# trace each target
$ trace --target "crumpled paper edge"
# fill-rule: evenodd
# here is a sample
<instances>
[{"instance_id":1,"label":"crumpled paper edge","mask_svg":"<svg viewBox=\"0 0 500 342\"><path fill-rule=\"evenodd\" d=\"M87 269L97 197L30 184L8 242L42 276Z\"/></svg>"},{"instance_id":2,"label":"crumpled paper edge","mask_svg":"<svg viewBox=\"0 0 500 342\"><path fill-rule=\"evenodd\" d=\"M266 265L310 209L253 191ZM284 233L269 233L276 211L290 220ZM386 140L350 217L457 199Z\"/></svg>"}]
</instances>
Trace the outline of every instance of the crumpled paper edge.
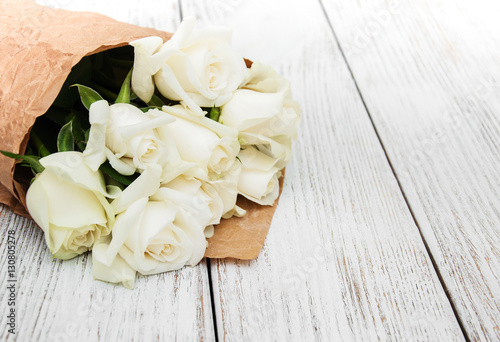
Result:
<instances>
[{"instance_id":1,"label":"crumpled paper edge","mask_svg":"<svg viewBox=\"0 0 500 342\"><path fill-rule=\"evenodd\" d=\"M226 220L221 220L221 223L215 227L214 235L208 240L209 244L204 256L211 258L233 258L247 260L251 260L257 258L264 244L267 235L283 189L284 175L284 169L283 174L279 181L280 190L279 195L273 206L262 206L251 201L240 195L236 204L248 212L242 217L236 217ZM241 244L233 245L235 240L245 242Z\"/></svg>"}]
</instances>

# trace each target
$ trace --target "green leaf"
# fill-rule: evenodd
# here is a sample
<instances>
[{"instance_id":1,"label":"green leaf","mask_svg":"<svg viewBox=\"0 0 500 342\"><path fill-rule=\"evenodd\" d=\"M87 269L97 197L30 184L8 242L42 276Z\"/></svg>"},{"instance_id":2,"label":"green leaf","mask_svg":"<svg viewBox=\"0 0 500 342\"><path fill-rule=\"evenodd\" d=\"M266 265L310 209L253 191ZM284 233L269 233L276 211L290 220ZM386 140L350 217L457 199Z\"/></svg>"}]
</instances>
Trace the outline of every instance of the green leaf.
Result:
<instances>
[{"instance_id":1,"label":"green leaf","mask_svg":"<svg viewBox=\"0 0 500 342\"><path fill-rule=\"evenodd\" d=\"M125 103L129 104L130 103L131 85L132 68L128 73L122 85L119 93L115 102L116 103Z\"/></svg>"},{"instance_id":2,"label":"green leaf","mask_svg":"<svg viewBox=\"0 0 500 342\"><path fill-rule=\"evenodd\" d=\"M133 175L127 176L125 176L121 174L112 167L108 161L106 161L101 165L99 169L105 174L109 176L120 183L125 185L127 186L131 184L139 175L137 173Z\"/></svg>"},{"instance_id":3,"label":"green leaf","mask_svg":"<svg viewBox=\"0 0 500 342\"><path fill-rule=\"evenodd\" d=\"M76 117L72 119L72 130L73 136L76 142L82 142L86 141L85 138L85 132L80 122L80 118L75 116Z\"/></svg>"},{"instance_id":4,"label":"green leaf","mask_svg":"<svg viewBox=\"0 0 500 342\"><path fill-rule=\"evenodd\" d=\"M19 159L23 160L29 164L35 173L39 173L43 171L44 167L40 164L39 159L40 161L40 157L36 156L32 156L15 154L10 152L0 150L0 154L1 153L8 157L15 159Z\"/></svg>"},{"instance_id":5,"label":"green leaf","mask_svg":"<svg viewBox=\"0 0 500 342\"><path fill-rule=\"evenodd\" d=\"M153 107L161 107L165 105L165 104L157 95L153 95L152 99L147 103L148 106Z\"/></svg>"},{"instance_id":6,"label":"green leaf","mask_svg":"<svg viewBox=\"0 0 500 342\"><path fill-rule=\"evenodd\" d=\"M72 120L62 127L58 135L57 142L57 147L59 152L72 151L74 151L74 146L75 142L72 131L72 126L73 120Z\"/></svg>"},{"instance_id":7,"label":"green leaf","mask_svg":"<svg viewBox=\"0 0 500 342\"><path fill-rule=\"evenodd\" d=\"M80 96L82 102L86 109L89 110L92 103L96 102L103 99L101 95L91 88L80 84L75 84L71 86L74 87L78 87L78 89Z\"/></svg>"},{"instance_id":8,"label":"green leaf","mask_svg":"<svg viewBox=\"0 0 500 342\"><path fill-rule=\"evenodd\" d=\"M211 119L217 122L219 121L220 113L220 108L218 107L212 107L209 114L210 119Z\"/></svg>"}]
</instances>

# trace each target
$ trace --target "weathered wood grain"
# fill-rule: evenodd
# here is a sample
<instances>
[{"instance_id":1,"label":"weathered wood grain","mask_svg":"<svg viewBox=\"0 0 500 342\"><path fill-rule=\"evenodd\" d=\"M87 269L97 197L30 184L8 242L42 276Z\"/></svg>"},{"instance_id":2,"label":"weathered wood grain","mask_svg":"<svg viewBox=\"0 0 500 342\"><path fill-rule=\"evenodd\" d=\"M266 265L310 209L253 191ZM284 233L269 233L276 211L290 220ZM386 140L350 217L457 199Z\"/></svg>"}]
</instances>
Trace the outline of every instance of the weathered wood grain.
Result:
<instances>
[{"instance_id":1,"label":"weathered wood grain","mask_svg":"<svg viewBox=\"0 0 500 342\"><path fill-rule=\"evenodd\" d=\"M264 58L274 62L279 71L291 80L295 98L302 104L304 112L299 137L294 147L294 159L287 169L284 191L263 250L256 261L211 260L211 268L218 335L221 341L279 341L290 340L313 341L372 341L376 340L417 341L463 341L462 333L389 164L319 4L279 1L198 1L182 0L183 15L197 15L200 24L229 22L234 27L236 37L255 35L269 51ZM245 51L244 40L237 44Z\"/></svg>"},{"instance_id":2,"label":"weathered wood grain","mask_svg":"<svg viewBox=\"0 0 500 342\"><path fill-rule=\"evenodd\" d=\"M39 4L55 8L61 8L76 11L88 11L101 13L117 20L145 27L150 27L169 32L174 32L179 23L180 19L180 13L177 0L149 0L139 1L127 0L123 1L115 0L104 1L96 0L88 0L84 1L72 0L34 0Z\"/></svg>"},{"instance_id":3,"label":"weathered wood grain","mask_svg":"<svg viewBox=\"0 0 500 342\"><path fill-rule=\"evenodd\" d=\"M389 158L467 335L470 340L487 341L500 340L500 128L500 26L498 19L500 3L492 1L431 1L423 0L408 2L325 0L323 3Z\"/></svg>"},{"instance_id":4,"label":"weathered wood grain","mask_svg":"<svg viewBox=\"0 0 500 342\"><path fill-rule=\"evenodd\" d=\"M4 206L0 206L0 283L4 289L0 295L0 340L35 341L209 341L215 340L207 267L205 260L194 268L188 267L178 271L147 277L139 277L133 291L117 286L93 280L91 260L87 255L68 261L52 260L43 237L43 233L33 222L17 216ZM173 31L178 24L180 17L176 1L112 1L108 2L96 1L83 2L62 0L56 1L37 1L58 7L99 12L123 21ZM10 228L16 230L17 280L17 335L8 334L6 328L8 307L7 302L7 232Z\"/></svg>"}]
</instances>

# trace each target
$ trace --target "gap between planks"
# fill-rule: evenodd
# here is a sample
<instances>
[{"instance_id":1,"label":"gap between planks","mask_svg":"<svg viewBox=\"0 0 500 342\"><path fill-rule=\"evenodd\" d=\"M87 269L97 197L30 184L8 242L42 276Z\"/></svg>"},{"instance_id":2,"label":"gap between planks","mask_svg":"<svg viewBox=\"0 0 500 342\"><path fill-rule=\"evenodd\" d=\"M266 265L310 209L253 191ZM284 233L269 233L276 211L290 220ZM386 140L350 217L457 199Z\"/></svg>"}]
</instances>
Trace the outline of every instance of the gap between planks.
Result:
<instances>
[{"instance_id":1,"label":"gap between planks","mask_svg":"<svg viewBox=\"0 0 500 342\"><path fill-rule=\"evenodd\" d=\"M322 11L337 45L343 59L351 76L357 92L366 111L368 117L373 127L376 136L380 144L392 172L396 180L397 184L415 224L418 229L420 236L431 261L434 269L442 286L448 300L459 325L463 335L466 341L469 341L469 339L462 321L452 300L446 284L428 245L424 237L411 205L396 173L383 141L382 140L373 119L370 111L366 103L363 95L358 85L358 83L352 71L351 66L345 55L344 51L328 16L322 0L318 0ZM208 268L208 269L210 273L210 268Z\"/></svg>"}]
</instances>

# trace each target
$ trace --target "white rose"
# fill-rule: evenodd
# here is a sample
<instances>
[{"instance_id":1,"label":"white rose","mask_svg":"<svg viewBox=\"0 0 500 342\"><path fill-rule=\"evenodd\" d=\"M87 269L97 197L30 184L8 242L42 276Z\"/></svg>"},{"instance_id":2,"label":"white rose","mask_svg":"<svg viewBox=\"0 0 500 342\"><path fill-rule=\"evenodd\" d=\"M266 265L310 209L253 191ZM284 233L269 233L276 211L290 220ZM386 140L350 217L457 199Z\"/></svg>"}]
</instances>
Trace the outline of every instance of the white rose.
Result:
<instances>
[{"instance_id":1,"label":"white rose","mask_svg":"<svg viewBox=\"0 0 500 342\"><path fill-rule=\"evenodd\" d=\"M95 244L92 251L92 270L94 279L114 283L122 283L125 288L133 289L135 284L136 272L120 255L116 255L109 266L104 264L100 261L99 257L105 255L109 244L109 238Z\"/></svg>"},{"instance_id":2,"label":"white rose","mask_svg":"<svg viewBox=\"0 0 500 342\"><path fill-rule=\"evenodd\" d=\"M110 233L114 220L114 212L106 198L107 194L103 177L100 172L94 172L85 164L83 154L79 152L63 152L50 155L39 160L46 169L37 176L29 188L26 196L27 206L31 216L44 231L46 243L54 257L62 259L70 259L91 249L95 241Z\"/></svg>"},{"instance_id":3,"label":"white rose","mask_svg":"<svg viewBox=\"0 0 500 342\"><path fill-rule=\"evenodd\" d=\"M222 177L212 181L209 181L208 184L213 187L222 200L223 204L222 214L222 218L227 219L233 216L241 217L241 216L245 215L246 211L238 206L236 205L238 193L238 183L242 168L241 167L241 163L238 161L234 163L234 164L230 171Z\"/></svg>"},{"instance_id":4,"label":"white rose","mask_svg":"<svg viewBox=\"0 0 500 342\"><path fill-rule=\"evenodd\" d=\"M99 265L111 268L118 255L133 269L145 275L155 274L178 269L186 265L194 266L203 258L207 244L204 233L204 229L192 215L170 200L169 194L164 194L164 189L160 189L156 194L149 199L144 197L132 203L127 209L117 216L113 229L111 242L100 244L98 249L94 256ZM118 269L114 281L131 282L121 277L129 272ZM108 281L109 277L104 274L94 272L94 278Z\"/></svg>"},{"instance_id":5,"label":"white rose","mask_svg":"<svg viewBox=\"0 0 500 342\"><path fill-rule=\"evenodd\" d=\"M259 150L277 159L276 167L283 168L290 160L292 155L291 150L291 140L296 137L297 126L300 118L300 108L297 102L291 98L290 86L289 81L278 74L268 66L255 61L250 70L250 76L241 88L236 90L231 100L221 107L220 122L239 131L240 144L244 146L253 145L258 146Z\"/></svg>"},{"instance_id":6,"label":"white rose","mask_svg":"<svg viewBox=\"0 0 500 342\"><path fill-rule=\"evenodd\" d=\"M219 223L222 214L223 204L222 200L213 187L208 184L208 183L189 176L182 175L167 183L161 185L165 195L169 195L171 200L183 207L186 211L191 212L203 227Z\"/></svg>"},{"instance_id":7,"label":"white rose","mask_svg":"<svg viewBox=\"0 0 500 342\"><path fill-rule=\"evenodd\" d=\"M210 27L194 32L195 20L193 16L183 21L172 38L160 47L162 41L158 37L139 40L132 43L136 49L132 82L132 87L136 93L143 101L148 102L153 94L154 89L149 78L154 75L154 81L160 93L169 99L179 101L196 115L203 116L203 112L200 107L220 106L228 101L246 76L247 70L243 57L237 53L231 46L231 31L225 28L215 27Z\"/></svg>"},{"instance_id":8,"label":"white rose","mask_svg":"<svg viewBox=\"0 0 500 342\"><path fill-rule=\"evenodd\" d=\"M111 236L97 240L92 250L93 270L93 275L95 279L115 283L122 283L125 287L130 288L134 287L136 271L117 253L118 249L115 248L113 253L110 249ZM140 176L127 187L117 195L111 203L111 206L116 214L122 213L139 200L146 199L154 194L159 190L161 179L161 166L154 164L147 166Z\"/></svg>"},{"instance_id":9,"label":"white rose","mask_svg":"<svg viewBox=\"0 0 500 342\"><path fill-rule=\"evenodd\" d=\"M222 217L224 217L230 212L231 217L235 212L239 214L244 214L240 208L236 209L237 189L237 184L241 167L235 164L238 169L215 181L205 181L183 175L176 178L172 181L162 185L162 188L169 189L172 201L180 204L186 210L193 213L200 223L204 226L219 224ZM206 209L209 209L207 217ZM202 216L201 212L205 213Z\"/></svg>"},{"instance_id":10,"label":"white rose","mask_svg":"<svg viewBox=\"0 0 500 342\"><path fill-rule=\"evenodd\" d=\"M279 194L279 178L281 175L280 169L276 166L276 159L272 158L250 146L240 151L238 156L241 161L242 169L239 177L238 188L239 193L252 201L262 205L273 205Z\"/></svg>"},{"instance_id":11,"label":"white rose","mask_svg":"<svg viewBox=\"0 0 500 342\"><path fill-rule=\"evenodd\" d=\"M205 117L197 117L192 115L185 109L181 105L170 107L165 105L162 110L176 117L175 121L164 127L168 129L174 140L182 160L196 164L198 166L186 174L205 180L214 180L220 178L231 169L235 162L240 146L237 137L237 132L230 128L222 125L215 121Z\"/></svg>"},{"instance_id":12,"label":"white rose","mask_svg":"<svg viewBox=\"0 0 500 342\"><path fill-rule=\"evenodd\" d=\"M102 162L101 158L108 159L113 168L123 175L131 175L137 171L142 172L151 164L156 164L161 166L163 170L162 177L168 180L174 178L192 165L181 160L174 142L170 136L164 132L159 132L158 128L167 125L175 120L172 116L156 109L152 109L145 113L133 105L120 103L109 106L105 100L94 102L90 108L90 117L107 118L107 122L91 123L90 136L85 153L87 159L92 160L96 159ZM92 139L94 131L96 139ZM100 138L104 133L105 139Z\"/></svg>"},{"instance_id":13,"label":"white rose","mask_svg":"<svg viewBox=\"0 0 500 342\"><path fill-rule=\"evenodd\" d=\"M168 116L162 116L157 120L148 113L144 113L138 108L129 104L120 103L109 106L109 119L106 131L106 146L108 150L107 156L113 166L115 161L120 159L121 163L128 166L130 170L117 170L124 174L131 174L135 173L136 169L144 170L147 164L163 164L167 158L166 151L166 145L159 137L156 128L174 120Z\"/></svg>"}]
</instances>

